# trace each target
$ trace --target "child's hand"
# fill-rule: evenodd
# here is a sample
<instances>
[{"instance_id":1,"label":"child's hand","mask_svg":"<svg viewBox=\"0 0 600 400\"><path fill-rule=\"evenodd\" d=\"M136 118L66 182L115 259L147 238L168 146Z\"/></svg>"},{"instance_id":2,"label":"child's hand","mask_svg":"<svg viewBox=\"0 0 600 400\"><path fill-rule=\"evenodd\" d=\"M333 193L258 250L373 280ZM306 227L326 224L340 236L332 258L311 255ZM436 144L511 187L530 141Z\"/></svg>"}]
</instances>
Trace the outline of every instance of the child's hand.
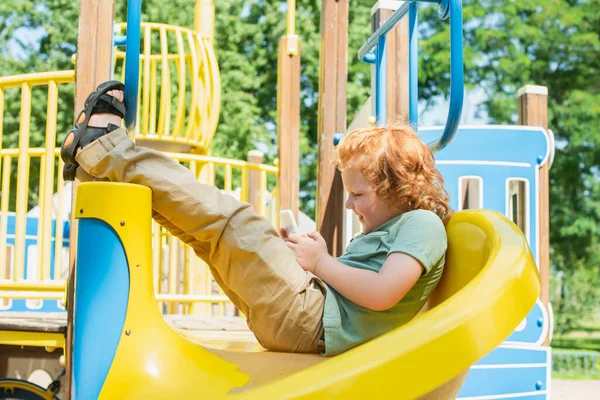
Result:
<instances>
[{"instance_id":1,"label":"child's hand","mask_svg":"<svg viewBox=\"0 0 600 400\"><path fill-rule=\"evenodd\" d=\"M281 239L282 239L286 242L290 241L289 240L287 231L283 228L281 228L279 232ZM299 233L295 234L298 235L302 237L307 238L309 234L303 233Z\"/></svg>"},{"instance_id":2,"label":"child's hand","mask_svg":"<svg viewBox=\"0 0 600 400\"><path fill-rule=\"evenodd\" d=\"M286 243L289 248L293 250L300 265L305 271L314 272L319 261L322 257L330 255L328 253L326 242L319 232L313 232L308 234L292 234L288 236Z\"/></svg>"}]
</instances>

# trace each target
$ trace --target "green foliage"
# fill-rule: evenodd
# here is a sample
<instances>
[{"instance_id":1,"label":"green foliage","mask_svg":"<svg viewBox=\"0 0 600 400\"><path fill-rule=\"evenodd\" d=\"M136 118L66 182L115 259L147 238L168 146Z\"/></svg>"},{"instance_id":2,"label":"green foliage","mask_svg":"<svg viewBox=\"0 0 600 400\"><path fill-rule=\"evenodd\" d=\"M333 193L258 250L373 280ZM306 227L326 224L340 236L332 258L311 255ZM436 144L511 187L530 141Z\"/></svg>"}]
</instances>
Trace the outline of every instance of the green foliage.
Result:
<instances>
[{"instance_id":1,"label":"green foliage","mask_svg":"<svg viewBox=\"0 0 600 400\"><path fill-rule=\"evenodd\" d=\"M579 326L578 324L578 329L589 334L593 334L598 336L600 340L600 315L598 314L592 319L588 319L580 322Z\"/></svg>"},{"instance_id":2,"label":"green foliage","mask_svg":"<svg viewBox=\"0 0 600 400\"><path fill-rule=\"evenodd\" d=\"M565 269L559 274L553 274L552 284L551 301L555 314L555 332L560 335L576 329L580 328L582 322L589 318L595 312L597 312L600 299L600 292L598 289L600 282L600 274L597 268L598 264L583 257L576 265L570 265L570 269ZM567 259L575 258L567 252L567 256L560 254L559 260L553 260L554 266ZM593 255L592 260L597 260L597 256ZM596 339L600 347L600 339L596 338Z\"/></svg>"},{"instance_id":3,"label":"green foliage","mask_svg":"<svg viewBox=\"0 0 600 400\"><path fill-rule=\"evenodd\" d=\"M77 31L78 9L76 3L68 0L31 0L27 1L13 0L4 0L0 5L0 64L3 76L33 72L51 71L57 69L62 70L72 68L71 55L75 52L77 36ZM12 47L8 46L12 41Z\"/></svg>"},{"instance_id":4,"label":"green foliage","mask_svg":"<svg viewBox=\"0 0 600 400\"><path fill-rule=\"evenodd\" d=\"M593 352L595 353L600 352L600 338L596 337L574 337L558 336L553 339L551 344L553 348L564 350L574 350L588 352Z\"/></svg>"}]
</instances>

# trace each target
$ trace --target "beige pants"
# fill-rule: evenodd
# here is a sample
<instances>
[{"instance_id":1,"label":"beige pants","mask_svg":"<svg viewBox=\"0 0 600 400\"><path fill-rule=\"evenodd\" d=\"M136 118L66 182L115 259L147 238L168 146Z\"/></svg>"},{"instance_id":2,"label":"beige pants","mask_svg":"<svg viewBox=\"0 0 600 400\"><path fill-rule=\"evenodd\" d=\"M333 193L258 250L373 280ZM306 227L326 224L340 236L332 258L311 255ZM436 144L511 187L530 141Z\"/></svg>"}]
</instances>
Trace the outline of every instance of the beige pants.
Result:
<instances>
[{"instance_id":1,"label":"beige pants","mask_svg":"<svg viewBox=\"0 0 600 400\"><path fill-rule=\"evenodd\" d=\"M222 193L216 187L199 183L192 172L159 152L149 149L135 146L122 128L104 136L81 151L76 158L82 168L92 176L112 181L133 183L148 186L152 191L153 218L186 244L190 245L198 256L208 264L216 281L231 300L247 317L248 324L262 346L275 351L314 353L321 351L323 329L322 318L324 303L324 289L319 279L299 266L293 252L285 244L269 221L254 214L251 206Z\"/></svg>"}]
</instances>

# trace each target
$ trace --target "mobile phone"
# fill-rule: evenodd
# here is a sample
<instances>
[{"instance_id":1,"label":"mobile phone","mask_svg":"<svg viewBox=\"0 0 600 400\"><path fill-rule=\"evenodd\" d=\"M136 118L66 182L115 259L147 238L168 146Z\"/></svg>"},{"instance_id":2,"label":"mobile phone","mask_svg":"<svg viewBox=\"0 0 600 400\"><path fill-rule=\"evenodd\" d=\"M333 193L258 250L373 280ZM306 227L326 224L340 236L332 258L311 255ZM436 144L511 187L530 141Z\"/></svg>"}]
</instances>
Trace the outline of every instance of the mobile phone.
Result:
<instances>
[{"instance_id":1,"label":"mobile phone","mask_svg":"<svg viewBox=\"0 0 600 400\"><path fill-rule=\"evenodd\" d=\"M288 209L289 210L280 210L280 227L284 229L288 235L299 232L298 226L296 222L292 211Z\"/></svg>"}]
</instances>

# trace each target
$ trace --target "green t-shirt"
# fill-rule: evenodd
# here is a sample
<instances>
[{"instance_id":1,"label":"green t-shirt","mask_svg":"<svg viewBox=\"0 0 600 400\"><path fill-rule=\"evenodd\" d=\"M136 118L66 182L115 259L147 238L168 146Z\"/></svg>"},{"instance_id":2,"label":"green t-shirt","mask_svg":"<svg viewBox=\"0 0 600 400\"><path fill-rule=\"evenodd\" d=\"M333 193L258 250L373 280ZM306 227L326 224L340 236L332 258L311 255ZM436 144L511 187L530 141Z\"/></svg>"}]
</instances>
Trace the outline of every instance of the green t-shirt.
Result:
<instances>
[{"instance_id":1,"label":"green t-shirt","mask_svg":"<svg viewBox=\"0 0 600 400\"><path fill-rule=\"evenodd\" d=\"M336 260L350 267L364 269L378 272L390 254L397 252L408 254L418 260L424 266L424 272L415 285L398 304L385 311L374 311L355 304L328 286L323 317L325 336L325 355L329 356L338 354L402 325L411 320L420 310L439 281L443 270L447 245L446 231L443 222L435 213L425 210L414 210L393 218L372 232L355 237L348 246L345 254Z\"/></svg>"}]
</instances>

